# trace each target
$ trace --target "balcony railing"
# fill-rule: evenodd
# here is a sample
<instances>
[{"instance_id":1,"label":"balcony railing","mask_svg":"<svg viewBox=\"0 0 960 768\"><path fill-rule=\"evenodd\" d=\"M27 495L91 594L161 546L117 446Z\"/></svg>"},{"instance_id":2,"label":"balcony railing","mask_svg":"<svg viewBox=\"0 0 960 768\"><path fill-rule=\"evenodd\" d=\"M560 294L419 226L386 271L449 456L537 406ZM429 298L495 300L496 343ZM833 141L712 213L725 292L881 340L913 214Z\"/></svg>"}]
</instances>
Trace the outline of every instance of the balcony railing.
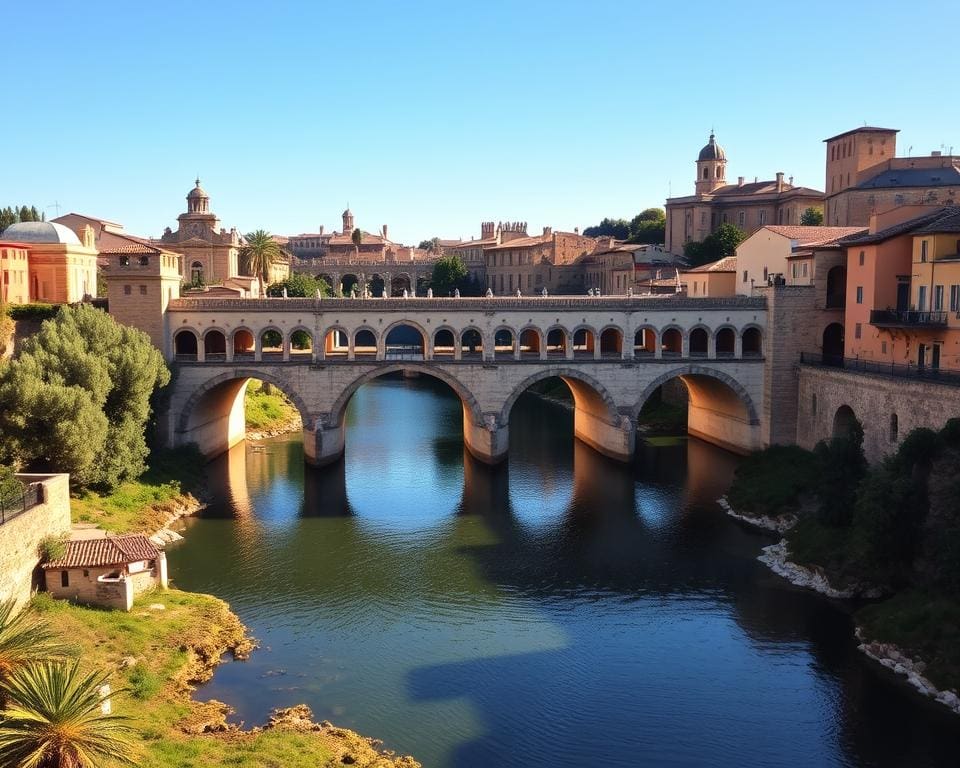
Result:
<instances>
[{"instance_id":1,"label":"balcony railing","mask_svg":"<svg viewBox=\"0 0 960 768\"><path fill-rule=\"evenodd\" d=\"M33 483L20 494L0 498L0 525L25 512L42 502L42 485L38 483Z\"/></svg>"},{"instance_id":2,"label":"balcony railing","mask_svg":"<svg viewBox=\"0 0 960 768\"><path fill-rule=\"evenodd\" d=\"M947 325L947 313L943 311L924 311L870 310L870 324L879 326L894 327L942 327Z\"/></svg>"},{"instance_id":3,"label":"balcony railing","mask_svg":"<svg viewBox=\"0 0 960 768\"><path fill-rule=\"evenodd\" d=\"M960 371L946 370L929 366L918 366L910 364L905 365L879 362L818 353L801 353L801 364L823 367L838 368L849 371L866 373L903 378L924 380L954 386L960 386Z\"/></svg>"}]
</instances>

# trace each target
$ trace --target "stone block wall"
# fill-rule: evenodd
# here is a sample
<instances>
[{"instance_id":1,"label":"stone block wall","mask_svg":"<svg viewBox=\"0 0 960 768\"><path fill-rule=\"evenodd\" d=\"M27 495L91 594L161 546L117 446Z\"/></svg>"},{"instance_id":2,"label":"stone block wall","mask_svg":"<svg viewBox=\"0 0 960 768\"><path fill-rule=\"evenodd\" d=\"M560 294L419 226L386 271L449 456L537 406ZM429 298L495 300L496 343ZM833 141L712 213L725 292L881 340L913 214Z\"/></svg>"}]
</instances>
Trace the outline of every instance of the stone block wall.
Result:
<instances>
[{"instance_id":1,"label":"stone block wall","mask_svg":"<svg viewBox=\"0 0 960 768\"><path fill-rule=\"evenodd\" d=\"M0 600L15 599L19 604L29 599L34 588L38 586L39 544L44 538L69 533L70 526L69 476L65 474L49 475L24 475L16 476L25 483L41 482L43 486L43 502L0 525Z\"/></svg>"},{"instance_id":2,"label":"stone block wall","mask_svg":"<svg viewBox=\"0 0 960 768\"><path fill-rule=\"evenodd\" d=\"M810 366L801 366L799 370L799 399L797 415L797 444L810 450L818 441L832 437L834 418L839 407L849 406L864 428L864 451L869 462L874 463L896 450L904 438L914 429L922 426L939 431L950 417L960 417L960 387L915 380ZM896 428L892 430L892 419L896 416Z\"/></svg>"}]
</instances>

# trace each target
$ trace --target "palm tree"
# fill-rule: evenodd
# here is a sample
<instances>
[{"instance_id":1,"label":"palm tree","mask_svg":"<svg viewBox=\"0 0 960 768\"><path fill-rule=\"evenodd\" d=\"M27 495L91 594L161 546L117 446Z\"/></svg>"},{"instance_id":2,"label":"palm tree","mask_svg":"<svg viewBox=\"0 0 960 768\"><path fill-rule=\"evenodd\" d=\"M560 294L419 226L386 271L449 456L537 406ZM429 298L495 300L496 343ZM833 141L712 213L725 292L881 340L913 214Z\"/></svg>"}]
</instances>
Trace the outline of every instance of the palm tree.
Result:
<instances>
[{"instance_id":1,"label":"palm tree","mask_svg":"<svg viewBox=\"0 0 960 768\"><path fill-rule=\"evenodd\" d=\"M240 255L249 274L258 278L261 296L264 295L265 285L269 282L272 264L279 259L281 255L280 247L269 232L261 229L249 233L245 236L246 244L241 248Z\"/></svg>"},{"instance_id":2,"label":"palm tree","mask_svg":"<svg viewBox=\"0 0 960 768\"><path fill-rule=\"evenodd\" d=\"M0 601L0 685L19 668L27 664L52 660L69 654L68 646L60 642L47 624L28 611L17 612L14 600ZM0 705L4 699L0 690Z\"/></svg>"},{"instance_id":3,"label":"palm tree","mask_svg":"<svg viewBox=\"0 0 960 768\"><path fill-rule=\"evenodd\" d=\"M73 662L45 662L22 667L0 685L10 704L0 718L0 768L98 768L108 759L134 765L133 731L129 717L102 713L100 691L109 673L81 673L77 659Z\"/></svg>"}]
</instances>

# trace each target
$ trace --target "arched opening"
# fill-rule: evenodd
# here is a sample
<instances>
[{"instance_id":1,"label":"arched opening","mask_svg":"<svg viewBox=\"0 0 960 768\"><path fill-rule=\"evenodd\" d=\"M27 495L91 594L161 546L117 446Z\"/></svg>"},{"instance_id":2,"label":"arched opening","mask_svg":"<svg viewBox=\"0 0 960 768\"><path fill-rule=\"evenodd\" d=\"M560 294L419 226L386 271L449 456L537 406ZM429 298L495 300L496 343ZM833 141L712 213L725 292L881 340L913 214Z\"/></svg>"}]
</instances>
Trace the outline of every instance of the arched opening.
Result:
<instances>
[{"instance_id":1,"label":"arched opening","mask_svg":"<svg viewBox=\"0 0 960 768\"><path fill-rule=\"evenodd\" d=\"M461 359L480 359L483 355L483 340L479 331L475 329L466 329L461 335Z\"/></svg>"},{"instance_id":2,"label":"arched opening","mask_svg":"<svg viewBox=\"0 0 960 768\"><path fill-rule=\"evenodd\" d=\"M742 335L742 357L758 357L762 356L762 335L759 329L754 327L745 329Z\"/></svg>"},{"instance_id":3,"label":"arched opening","mask_svg":"<svg viewBox=\"0 0 960 768\"><path fill-rule=\"evenodd\" d=\"M574 331L573 338L573 349L574 357L585 357L590 358L594 357L595 343L595 334L592 329L583 328L579 328Z\"/></svg>"},{"instance_id":4,"label":"arched opening","mask_svg":"<svg viewBox=\"0 0 960 768\"><path fill-rule=\"evenodd\" d=\"M857 419L852 409L846 405L841 405L834 415L832 433L833 438L846 438L852 435Z\"/></svg>"},{"instance_id":5,"label":"arched opening","mask_svg":"<svg viewBox=\"0 0 960 768\"><path fill-rule=\"evenodd\" d=\"M739 382L721 371L705 370L703 362L669 372L657 378L646 387L634 410L639 435L646 437L686 434L738 453L746 453L760 446L759 418L751 397Z\"/></svg>"},{"instance_id":6,"label":"arched opening","mask_svg":"<svg viewBox=\"0 0 960 768\"><path fill-rule=\"evenodd\" d=\"M889 442L894 443L898 442L899 430L899 426L898 417L896 413L890 415L889 426Z\"/></svg>"},{"instance_id":7,"label":"arched opening","mask_svg":"<svg viewBox=\"0 0 960 768\"><path fill-rule=\"evenodd\" d=\"M430 279L427 277L419 276L416 281L416 288L415 295L421 296L426 296L427 291L430 286Z\"/></svg>"},{"instance_id":8,"label":"arched opening","mask_svg":"<svg viewBox=\"0 0 960 768\"><path fill-rule=\"evenodd\" d=\"M280 360L283 356L283 336L277 329L267 329L261 333L260 339L261 345L261 357L263 361L272 360Z\"/></svg>"},{"instance_id":9,"label":"arched opening","mask_svg":"<svg viewBox=\"0 0 960 768\"><path fill-rule=\"evenodd\" d=\"M494 354L495 358L504 359L513 359L514 355L514 334L510 329L502 328L495 332L494 339Z\"/></svg>"},{"instance_id":10,"label":"arched opening","mask_svg":"<svg viewBox=\"0 0 960 768\"><path fill-rule=\"evenodd\" d=\"M290 359L297 358L301 360L306 359L311 359L313 352L313 339L311 334L306 330L301 328L293 331L290 336Z\"/></svg>"},{"instance_id":11,"label":"arched opening","mask_svg":"<svg viewBox=\"0 0 960 768\"><path fill-rule=\"evenodd\" d=\"M202 286L204 283L204 271L202 262L198 261L194 261L191 265L190 274L191 278L190 282L195 286Z\"/></svg>"},{"instance_id":12,"label":"arched opening","mask_svg":"<svg viewBox=\"0 0 960 768\"><path fill-rule=\"evenodd\" d=\"M455 337L452 331L448 329L439 329L434 335L433 357L454 357L456 352L455 345Z\"/></svg>"},{"instance_id":13,"label":"arched opening","mask_svg":"<svg viewBox=\"0 0 960 768\"><path fill-rule=\"evenodd\" d=\"M828 309L837 309L845 307L846 288L847 278L846 267L842 265L833 266L828 272L827 279L825 305Z\"/></svg>"},{"instance_id":14,"label":"arched opening","mask_svg":"<svg viewBox=\"0 0 960 768\"><path fill-rule=\"evenodd\" d=\"M703 179L709 179L709 169L705 167L703 170Z\"/></svg>"},{"instance_id":15,"label":"arched opening","mask_svg":"<svg viewBox=\"0 0 960 768\"><path fill-rule=\"evenodd\" d=\"M694 328L689 335L689 353L691 357L706 357L708 354L708 334L706 330L702 328Z\"/></svg>"},{"instance_id":16,"label":"arched opening","mask_svg":"<svg viewBox=\"0 0 960 768\"><path fill-rule=\"evenodd\" d=\"M354 336L354 358L376 358L377 354L377 340L375 335L370 329L361 329L356 332Z\"/></svg>"},{"instance_id":17,"label":"arched opening","mask_svg":"<svg viewBox=\"0 0 960 768\"><path fill-rule=\"evenodd\" d=\"M729 358L735 356L735 346L736 336L735 331L731 328L722 328L716 332L716 356L719 358Z\"/></svg>"},{"instance_id":18,"label":"arched opening","mask_svg":"<svg viewBox=\"0 0 960 768\"><path fill-rule=\"evenodd\" d=\"M844 354L844 328L842 324L838 323L831 323L824 330L822 337L822 361L825 365L838 366L842 366Z\"/></svg>"},{"instance_id":19,"label":"arched opening","mask_svg":"<svg viewBox=\"0 0 960 768\"><path fill-rule=\"evenodd\" d=\"M623 333L617 328L607 328L600 334L600 351L602 357L617 358L622 357L623 343Z\"/></svg>"},{"instance_id":20,"label":"arched opening","mask_svg":"<svg viewBox=\"0 0 960 768\"><path fill-rule=\"evenodd\" d=\"M338 288L331 274L326 273L322 273L318 275L317 274L316 278L325 282L329 286L332 291L334 291Z\"/></svg>"},{"instance_id":21,"label":"arched opening","mask_svg":"<svg viewBox=\"0 0 960 768\"><path fill-rule=\"evenodd\" d=\"M374 297L381 298L385 296L386 288L384 278L379 274L374 274L370 280L370 294Z\"/></svg>"},{"instance_id":22,"label":"arched opening","mask_svg":"<svg viewBox=\"0 0 960 768\"><path fill-rule=\"evenodd\" d=\"M669 328L662 333L662 357L680 357L682 354L682 335L679 329L675 328Z\"/></svg>"},{"instance_id":23,"label":"arched opening","mask_svg":"<svg viewBox=\"0 0 960 768\"><path fill-rule=\"evenodd\" d=\"M346 358L349 354L349 339L347 333L341 329L335 328L327 331L324 337L324 358Z\"/></svg>"},{"instance_id":24,"label":"arched opening","mask_svg":"<svg viewBox=\"0 0 960 768\"><path fill-rule=\"evenodd\" d=\"M358 278L355 274L349 273L342 276L340 285L341 287L341 295L345 297L350 297L355 288L359 294Z\"/></svg>"},{"instance_id":25,"label":"arched opening","mask_svg":"<svg viewBox=\"0 0 960 768\"><path fill-rule=\"evenodd\" d=\"M385 359L394 360L423 360L425 355L425 339L420 330L408 324L400 324L391 328L387 333L384 346Z\"/></svg>"},{"instance_id":26,"label":"arched opening","mask_svg":"<svg viewBox=\"0 0 960 768\"><path fill-rule=\"evenodd\" d=\"M533 328L527 328L520 333L519 341L520 347L520 354L522 358L526 358L539 359L541 354L541 339L539 331Z\"/></svg>"},{"instance_id":27,"label":"arched opening","mask_svg":"<svg viewBox=\"0 0 960 768\"><path fill-rule=\"evenodd\" d=\"M233 333L233 356L234 360L252 360L255 356L255 341L253 335L249 330L240 328Z\"/></svg>"},{"instance_id":28,"label":"arched opening","mask_svg":"<svg viewBox=\"0 0 960 768\"><path fill-rule=\"evenodd\" d=\"M404 290L408 291L408 296L411 292L411 287L410 276L404 272L396 275L392 276L391 283L391 296L397 297L403 295Z\"/></svg>"},{"instance_id":29,"label":"arched opening","mask_svg":"<svg viewBox=\"0 0 960 768\"><path fill-rule=\"evenodd\" d=\"M565 330L561 328L553 328L548 332L546 342L546 351L548 357L566 357L567 341L567 334Z\"/></svg>"},{"instance_id":30,"label":"arched opening","mask_svg":"<svg viewBox=\"0 0 960 768\"><path fill-rule=\"evenodd\" d=\"M204 356L206 361L214 362L226 360L226 340L224 334L218 330L210 330L204 336Z\"/></svg>"},{"instance_id":31,"label":"arched opening","mask_svg":"<svg viewBox=\"0 0 960 768\"><path fill-rule=\"evenodd\" d=\"M641 357L646 356L651 357L655 356L656 352L657 334L654 328L645 327L638 330L635 335L634 342L634 357Z\"/></svg>"},{"instance_id":32,"label":"arched opening","mask_svg":"<svg viewBox=\"0 0 960 768\"><path fill-rule=\"evenodd\" d=\"M192 331L188 330L179 330L174 337L174 352L176 361L192 361L197 359L198 349L198 342L196 334Z\"/></svg>"}]
</instances>

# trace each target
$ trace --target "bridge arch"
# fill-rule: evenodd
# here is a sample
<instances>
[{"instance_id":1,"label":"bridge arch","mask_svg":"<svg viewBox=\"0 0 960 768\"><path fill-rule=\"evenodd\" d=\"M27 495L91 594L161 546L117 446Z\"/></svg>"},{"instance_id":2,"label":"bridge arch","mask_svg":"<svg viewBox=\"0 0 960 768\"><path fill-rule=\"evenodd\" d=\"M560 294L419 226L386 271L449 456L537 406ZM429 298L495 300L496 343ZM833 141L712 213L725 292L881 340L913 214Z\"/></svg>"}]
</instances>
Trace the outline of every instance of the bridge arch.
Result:
<instances>
[{"instance_id":1,"label":"bridge arch","mask_svg":"<svg viewBox=\"0 0 960 768\"><path fill-rule=\"evenodd\" d=\"M535 325L529 324L522 327L519 331L517 337L521 357L541 358L541 351L545 349L545 338L541 329Z\"/></svg>"},{"instance_id":2,"label":"bridge arch","mask_svg":"<svg viewBox=\"0 0 960 768\"><path fill-rule=\"evenodd\" d=\"M686 388L688 396L688 433L738 453L745 453L760 447L760 420L758 411L751 395L740 382L723 371L703 365L689 364L673 368L653 380L646 386L630 412L631 419L636 422L645 403L661 386L674 379L680 379Z\"/></svg>"},{"instance_id":3,"label":"bridge arch","mask_svg":"<svg viewBox=\"0 0 960 768\"><path fill-rule=\"evenodd\" d=\"M254 332L248 326L240 326L233 329L228 338L228 344L232 351L234 359L243 358L253 359L256 345Z\"/></svg>"},{"instance_id":4,"label":"bridge arch","mask_svg":"<svg viewBox=\"0 0 960 768\"><path fill-rule=\"evenodd\" d=\"M173 355L175 360L182 360L197 359L200 342L200 337L197 331L193 327L183 326L174 332L172 338Z\"/></svg>"},{"instance_id":5,"label":"bridge arch","mask_svg":"<svg viewBox=\"0 0 960 768\"><path fill-rule=\"evenodd\" d=\"M383 357L386 359L390 347L392 352L394 346L398 347L395 354L402 354L403 350L398 348L411 345L392 345L390 337L394 331L400 331L403 329L409 329L418 333L420 337L419 344L419 354L425 359L430 333L419 323L409 319L403 319L392 323L383 330L380 336Z\"/></svg>"},{"instance_id":6,"label":"bridge arch","mask_svg":"<svg viewBox=\"0 0 960 768\"><path fill-rule=\"evenodd\" d=\"M600 348L601 357L622 357L625 334L622 328L618 324L609 323L602 327L598 335L598 341Z\"/></svg>"},{"instance_id":7,"label":"bridge arch","mask_svg":"<svg viewBox=\"0 0 960 768\"><path fill-rule=\"evenodd\" d=\"M455 357L458 347L459 333L450 325L442 324L433 330L432 336L430 342L430 351L431 357Z\"/></svg>"}]
</instances>

